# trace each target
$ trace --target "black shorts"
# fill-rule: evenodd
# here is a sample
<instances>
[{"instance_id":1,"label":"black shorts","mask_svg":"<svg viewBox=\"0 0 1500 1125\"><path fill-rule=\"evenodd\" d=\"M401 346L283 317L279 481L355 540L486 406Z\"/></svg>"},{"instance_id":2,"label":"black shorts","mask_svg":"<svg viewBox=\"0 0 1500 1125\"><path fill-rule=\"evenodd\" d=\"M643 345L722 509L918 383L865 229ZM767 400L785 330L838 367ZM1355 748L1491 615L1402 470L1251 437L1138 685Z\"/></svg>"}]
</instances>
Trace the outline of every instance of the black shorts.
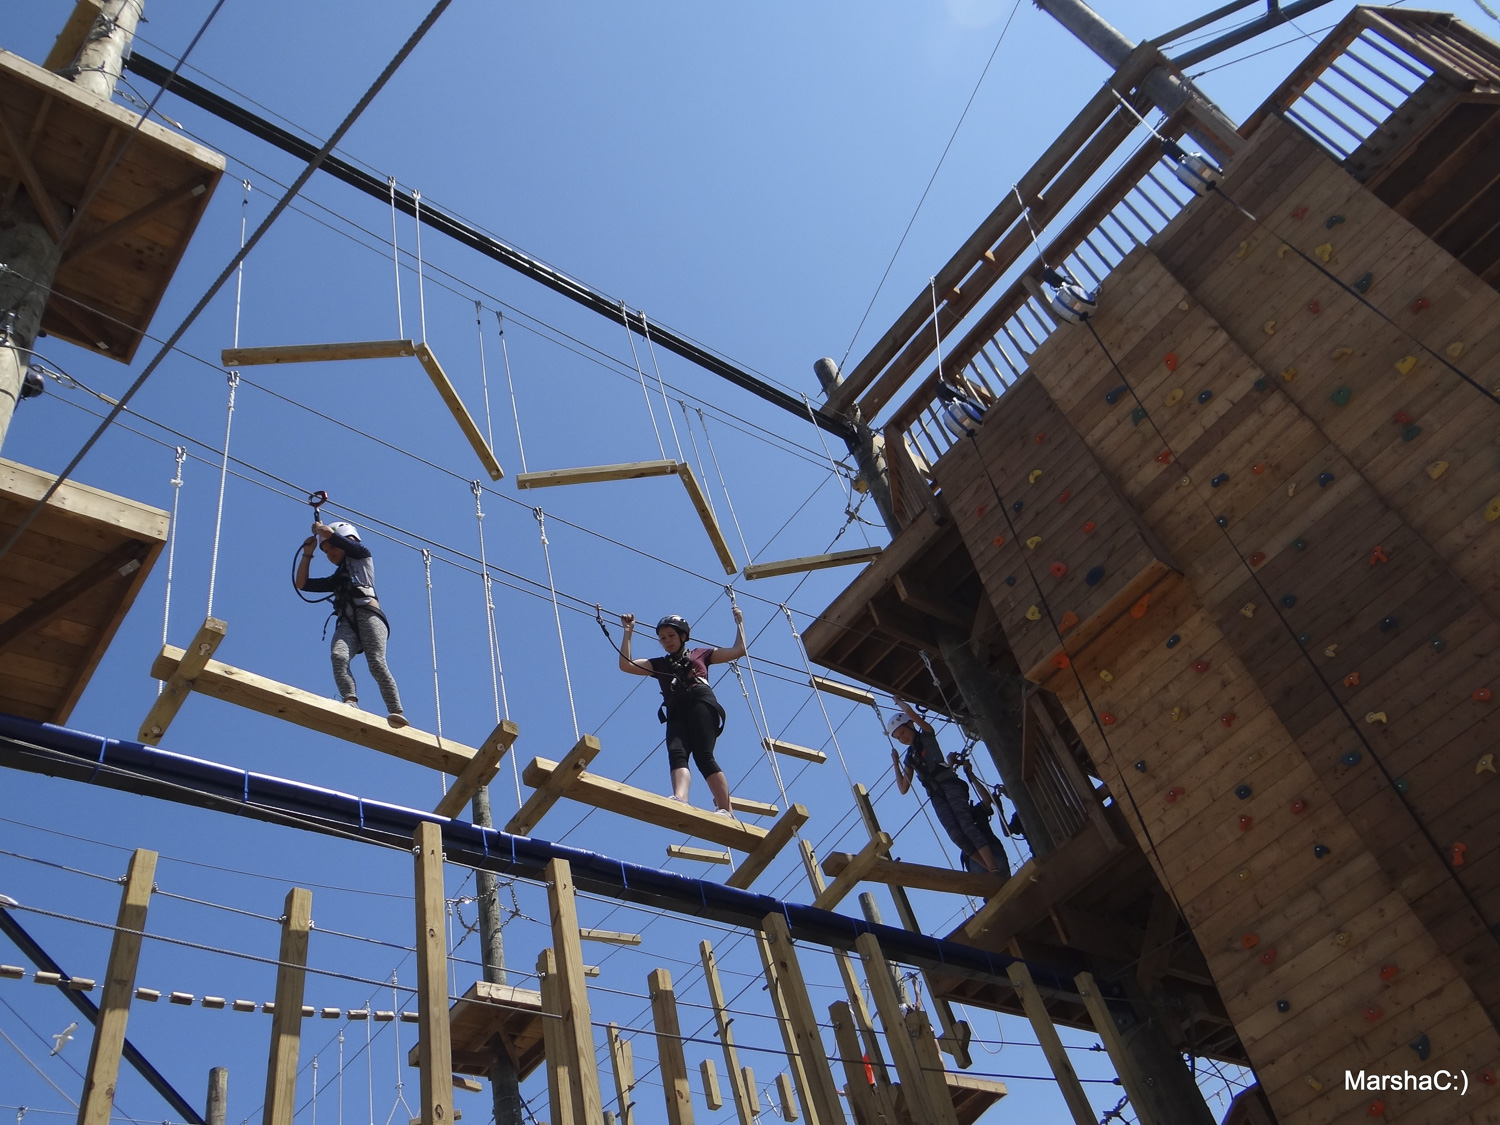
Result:
<instances>
[{"instance_id":1,"label":"black shorts","mask_svg":"<svg viewBox=\"0 0 1500 1125\"><path fill-rule=\"evenodd\" d=\"M693 694L672 704L666 709L666 742L671 770L686 769L690 755L701 775L706 778L722 771L714 757L714 749L723 725L724 712L711 694Z\"/></svg>"}]
</instances>

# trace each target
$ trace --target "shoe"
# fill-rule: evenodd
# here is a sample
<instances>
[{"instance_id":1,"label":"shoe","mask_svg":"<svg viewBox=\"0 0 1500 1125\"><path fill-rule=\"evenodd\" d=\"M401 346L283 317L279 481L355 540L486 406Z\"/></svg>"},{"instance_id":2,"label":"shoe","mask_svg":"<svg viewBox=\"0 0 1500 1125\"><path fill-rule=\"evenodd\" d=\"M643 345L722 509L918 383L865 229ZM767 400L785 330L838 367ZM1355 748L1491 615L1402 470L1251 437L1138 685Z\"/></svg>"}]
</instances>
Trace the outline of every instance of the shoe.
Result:
<instances>
[{"instance_id":1,"label":"shoe","mask_svg":"<svg viewBox=\"0 0 1500 1125\"><path fill-rule=\"evenodd\" d=\"M396 729L407 727L409 725L402 712L394 712L388 715L387 722L390 727Z\"/></svg>"},{"instance_id":2,"label":"shoe","mask_svg":"<svg viewBox=\"0 0 1500 1125\"><path fill-rule=\"evenodd\" d=\"M714 814L731 819L735 819L733 812L730 810L720 809L716 809Z\"/></svg>"},{"instance_id":3,"label":"shoe","mask_svg":"<svg viewBox=\"0 0 1500 1125\"><path fill-rule=\"evenodd\" d=\"M342 704L353 707L358 707L359 700L357 696L351 696L343 699Z\"/></svg>"}]
</instances>

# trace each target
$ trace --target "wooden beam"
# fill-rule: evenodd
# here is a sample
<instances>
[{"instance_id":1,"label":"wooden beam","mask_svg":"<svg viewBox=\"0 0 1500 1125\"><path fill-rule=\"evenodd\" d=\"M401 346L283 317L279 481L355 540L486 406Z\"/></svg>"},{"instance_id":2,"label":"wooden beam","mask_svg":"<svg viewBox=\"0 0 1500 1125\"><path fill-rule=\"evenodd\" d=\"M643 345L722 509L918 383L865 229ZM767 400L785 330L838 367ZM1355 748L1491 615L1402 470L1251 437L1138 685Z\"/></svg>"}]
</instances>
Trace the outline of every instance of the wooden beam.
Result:
<instances>
[{"instance_id":1,"label":"wooden beam","mask_svg":"<svg viewBox=\"0 0 1500 1125\"><path fill-rule=\"evenodd\" d=\"M196 175L179 186L102 228L88 237L67 246L62 260L62 264L73 264L79 259L110 244L159 212L207 193L212 180L201 175Z\"/></svg>"},{"instance_id":2,"label":"wooden beam","mask_svg":"<svg viewBox=\"0 0 1500 1125\"><path fill-rule=\"evenodd\" d=\"M690 466L685 463L678 463L677 474L682 481L689 497L701 520L724 569L726 575L737 575L738 566L715 516L699 483L694 475Z\"/></svg>"},{"instance_id":3,"label":"wooden beam","mask_svg":"<svg viewBox=\"0 0 1500 1125\"><path fill-rule=\"evenodd\" d=\"M502 480L504 473L485 437L464 405L460 397L430 348L424 341L416 345L416 356L460 427L490 478L495 481Z\"/></svg>"},{"instance_id":4,"label":"wooden beam","mask_svg":"<svg viewBox=\"0 0 1500 1125\"><path fill-rule=\"evenodd\" d=\"M830 1005L829 1014L834 1033L836 1047L845 1077L845 1094L857 1125L877 1125L877 1111L873 1084L869 1081L859 1036L855 1029L849 1002L837 1001Z\"/></svg>"},{"instance_id":5,"label":"wooden beam","mask_svg":"<svg viewBox=\"0 0 1500 1125\"><path fill-rule=\"evenodd\" d=\"M706 1107L711 1111L717 1111L723 1107L723 1099L714 1062L709 1058L705 1058L700 1061L700 1074Z\"/></svg>"},{"instance_id":6,"label":"wooden beam","mask_svg":"<svg viewBox=\"0 0 1500 1125\"><path fill-rule=\"evenodd\" d=\"M929 1102L936 1110L938 1115L934 1120L934 1125L959 1125L952 1095L946 1081L946 1072L927 1013L920 1009L913 1009L904 1016L904 1029L913 1044L922 1075L926 1083Z\"/></svg>"},{"instance_id":7,"label":"wooden beam","mask_svg":"<svg viewBox=\"0 0 1500 1125\"><path fill-rule=\"evenodd\" d=\"M761 1102L753 1068L747 1065L741 1069L742 1082L747 1092L747 1102L753 1117L758 1117L761 1112Z\"/></svg>"},{"instance_id":8,"label":"wooden beam","mask_svg":"<svg viewBox=\"0 0 1500 1125\"><path fill-rule=\"evenodd\" d=\"M821 1037L821 1033L785 918L780 912L767 913L761 923L787 1010L798 1053L802 1059L809 1088L801 1093L805 1109L809 1098L816 1110L807 1114L809 1125L847 1125Z\"/></svg>"},{"instance_id":9,"label":"wooden beam","mask_svg":"<svg viewBox=\"0 0 1500 1125\"><path fill-rule=\"evenodd\" d=\"M1142 1077L1126 1045L1105 998L1092 974L1086 971L1075 976L1075 984L1099 1036L1114 1065L1140 1125L1172 1125L1160 1117L1156 1110L1156 1102L1141 1082Z\"/></svg>"},{"instance_id":10,"label":"wooden beam","mask_svg":"<svg viewBox=\"0 0 1500 1125\"><path fill-rule=\"evenodd\" d=\"M655 1029L659 1065L669 1125L693 1125L694 1119L691 1101L691 1093L671 976L668 970L657 968L648 975L648 987Z\"/></svg>"},{"instance_id":11,"label":"wooden beam","mask_svg":"<svg viewBox=\"0 0 1500 1125\"><path fill-rule=\"evenodd\" d=\"M995 876L876 857L863 876L863 880L886 883L892 886L974 896L984 898L994 895L1003 884L1003 880ZM838 852L830 854L823 862L822 868L825 874L837 878L843 874L855 857L852 853Z\"/></svg>"},{"instance_id":12,"label":"wooden beam","mask_svg":"<svg viewBox=\"0 0 1500 1125\"><path fill-rule=\"evenodd\" d=\"M786 996L782 987L778 965L767 934L757 930L755 937L767 982L766 986L796 1089L802 1097L812 1123L818 1125L816 1107L812 1101L806 1072L809 1062L798 1049L798 1042L792 1024Z\"/></svg>"},{"instance_id":13,"label":"wooden beam","mask_svg":"<svg viewBox=\"0 0 1500 1125\"><path fill-rule=\"evenodd\" d=\"M78 1113L78 1125L109 1125L111 1116L142 940L158 856L153 850L137 849L133 854L126 874L98 1012L94 1022L94 1030Z\"/></svg>"},{"instance_id":14,"label":"wooden beam","mask_svg":"<svg viewBox=\"0 0 1500 1125\"><path fill-rule=\"evenodd\" d=\"M607 1037L617 1098L617 1114L619 1125L635 1125L633 1090L636 1084L633 1062L633 1050L629 1042L621 1037L618 1025L612 1022L607 1025Z\"/></svg>"},{"instance_id":15,"label":"wooden beam","mask_svg":"<svg viewBox=\"0 0 1500 1125\"><path fill-rule=\"evenodd\" d=\"M452 1059L448 996L446 924L446 909L441 826L426 820L418 825L414 834L415 853L416 947L418 979L418 1063L420 1078L420 1125L447 1125L453 1118L452 1089Z\"/></svg>"},{"instance_id":16,"label":"wooden beam","mask_svg":"<svg viewBox=\"0 0 1500 1125\"><path fill-rule=\"evenodd\" d=\"M46 70L57 72L73 63L102 7L102 0L78 0L42 64Z\"/></svg>"},{"instance_id":17,"label":"wooden beam","mask_svg":"<svg viewBox=\"0 0 1500 1125\"><path fill-rule=\"evenodd\" d=\"M227 634L227 622L209 616L204 622L187 648L185 654L176 671L167 679L164 689L155 701L139 729L138 738L144 743L153 745L157 744L191 692L193 680L200 674Z\"/></svg>"},{"instance_id":18,"label":"wooden beam","mask_svg":"<svg viewBox=\"0 0 1500 1125\"><path fill-rule=\"evenodd\" d=\"M311 927L311 891L294 887L287 895L284 906L265 1095L263 1105L263 1125L292 1125L294 1112L309 931Z\"/></svg>"},{"instance_id":19,"label":"wooden beam","mask_svg":"<svg viewBox=\"0 0 1500 1125\"><path fill-rule=\"evenodd\" d=\"M669 459L525 472L515 475L514 484L519 489L529 489L673 475L678 471L678 462Z\"/></svg>"},{"instance_id":20,"label":"wooden beam","mask_svg":"<svg viewBox=\"0 0 1500 1125\"><path fill-rule=\"evenodd\" d=\"M191 690L371 749L450 774L460 774L477 752L471 748L412 728L390 729L382 719L353 707L211 659L193 680ZM170 645L164 647L153 663L150 675L161 680L170 680L184 658L184 650Z\"/></svg>"},{"instance_id":21,"label":"wooden beam","mask_svg":"<svg viewBox=\"0 0 1500 1125\"><path fill-rule=\"evenodd\" d=\"M795 1121L799 1119L796 1100L793 1095L792 1083L787 1073L783 1072L777 1075L776 1083L782 1119L788 1121Z\"/></svg>"},{"instance_id":22,"label":"wooden beam","mask_svg":"<svg viewBox=\"0 0 1500 1125\"><path fill-rule=\"evenodd\" d=\"M859 703L876 706L876 695L867 689L812 674L809 684L815 689L824 693L834 695Z\"/></svg>"},{"instance_id":23,"label":"wooden beam","mask_svg":"<svg viewBox=\"0 0 1500 1125\"><path fill-rule=\"evenodd\" d=\"M900 573L893 577L893 587L900 601L912 609L966 631L971 630L973 614L964 612L963 607L951 604L940 597L920 588Z\"/></svg>"},{"instance_id":24,"label":"wooden beam","mask_svg":"<svg viewBox=\"0 0 1500 1125\"><path fill-rule=\"evenodd\" d=\"M576 1064L572 1085L574 1120L584 1123L597 1122L603 1114L589 1003L587 995L571 866L567 860L556 858L549 861L545 869L553 942L558 964L558 978L563 1016L563 1034L567 1038L570 1059Z\"/></svg>"},{"instance_id":25,"label":"wooden beam","mask_svg":"<svg viewBox=\"0 0 1500 1125\"><path fill-rule=\"evenodd\" d=\"M61 242L64 229L52 200L26 148L12 128L7 112L0 109L0 138L10 150L15 160L20 177L51 240L55 243Z\"/></svg>"},{"instance_id":26,"label":"wooden beam","mask_svg":"<svg viewBox=\"0 0 1500 1125\"><path fill-rule=\"evenodd\" d=\"M732 855L730 851L698 848L685 845L671 844L666 849L668 857L727 865L732 863Z\"/></svg>"},{"instance_id":27,"label":"wooden beam","mask_svg":"<svg viewBox=\"0 0 1500 1125\"><path fill-rule=\"evenodd\" d=\"M459 816L477 793L491 782L498 771L503 756L510 750L519 734L518 725L508 719L500 722L493 730L470 761L457 776L435 810L436 815L452 819Z\"/></svg>"},{"instance_id":28,"label":"wooden beam","mask_svg":"<svg viewBox=\"0 0 1500 1125\"><path fill-rule=\"evenodd\" d=\"M791 806L765 835L759 844L746 858L726 881L726 885L742 889L748 888L796 833L809 817L807 809L799 803Z\"/></svg>"},{"instance_id":29,"label":"wooden beam","mask_svg":"<svg viewBox=\"0 0 1500 1125\"><path fill-rule=\"evenodd\" d=\"M940 1107L932 1106L915 1045L907 1032L899 998L877 938L874 934L866 932L856 938L856 947L864 966L866 980L887 1041L905 1099L907 1113L914 1122L936 1122L940 1120Z\"/></svg>"},{"instance_id":30,"label":"wooden beam","mask_svg":"<svg viewBox=\"0 0 1500 1125\"><path fill-rule=\"evenodd\" d=\"M704 939L700 944L700 956L704 972L704 977L716 1026L716 1033L720 1041L737 1117L738 1125L754 1125L754 1118L746 1088L744 1073L738 1061L737 1049L731 1027L733 1019L728 1013L711 943Z\"/></svg>"},{"instance_id":31,"label":"wooden beam","mask_svg":"<svg viewBox=\"0 0 1500 1125\"><path fill-rule=\"evenodd\" d=\"M743 577L749 581L795 573L801 573L850 565L859 565L871 562L878 558L883 551L879 545L861 548L769 562L749 564L743 569Z\"/></svg>"},{"instance_id":32,"label":"wooden beam","mask_svg":"<svg viewBox=\"0 0 1500 1125\"><path fill-rule=\"evenodd\" d=\"M882 858L888 858L892 840L888 834L880 832L856 854L829 886L816 897L813 906L818 909L833 910L863 879L876 862Z\"/></svg>"},{"instance_id":33,"label":"wooden beam","mask_svg":"<svg viewBox=\"0 0 1500 1125\"><path fill-rule=\"evenodd\" d=\"M1152 899L1136 969L1136 976L1145 996L1150 997L1156 992L1171 960L1172 942L1178 928L1179 914L1176 903L1166 889L1158 884L1153 889Z\"/></svg>"},{"instance_id":34,"label":"wooden beam","mask_svg":"<svg viewBox=\"0 0 1500 1125\"><path fill-rule=\"evenodd\" d=\"M411 340L402 339L299 345L283 345L248 348L225 349L221 351L221 364L227 368L264 365L412 357L416 355L416 344Z\"/></svg>"},{"instance_id":35,"label":"wooden beam","mask_svg":"<svg viewBox=\"0 0 1500 1125\"><path fill-rule=\"evenodd\" d=\"M731 796L731 806L734 811L757 816L775 816L779 814L780 810L776 804Z\"/></svg>"},{"instance_id":36,"label":"wooden beam","mask_svg":"<svg viewBox=\"0 0 1500 1125\"><path fill-rule=\"evenodd\" d=\"M1076 1125L1095 1125L1095 1115L1057 1033L1056 1029L1025 963L1021 961L1013 961L1007 969L1007 974L1014 987L1054 1074L1057 1083Z\"/></svg>"},{"instance_id":37,"label":"wooden beam","mask_svg":"<svg viewBox=\"0 0 1500 1125\"><path fill-rule=\"evenodd\" d=\"M579 932L580 940L589 941L620 946L638 946L642 944L642 939L640 934L604 930L588 928L582 928Z\"/></svg>"},{"instance_id":38,"label":"wooden beam","mask_svg":"<svg viewBox=\"0 0 1500 1125\"><path fill-rule=\"evenodd\" d=\"M1052 905L1066 900L1083 886L1099 876L1117 854L1117 845L1103 840L1090 824L1044 857L1030 859L1011 875L963 927L964 934L971 941L990 931L1003 942L1032 924L1045 918Z\"/></svg>"},{"instance_id":39,"label":"wooden beam","mask_svg":"<svg viewBox=\"0 0 1500 1125\"><path fill-rule=\"evenodd\" d=\"M542 1004L542 1025L549 1100L551 1125L588 1125L588 1122L575 1122L572 1090L576 1068L572 1055L572 1037L565 1032L563 1004L557 959L553 948L544 948L538 956L537 967Z\"/></svg>"},{"instance_id":40,"label":"wooden beam","mask_svg":"<svg viewBox=\"0 0 1500 1125\"><path fill-rule=\"evenodd\" d=\"M582 776L585 768L601 750L601 744L595 736L585 734L558 764L542 758L533 759L523 773L524 780L535 790L507 823L504 830L513 834L528 835L578 776Z\"/></svg>"},{"instance_id":41,"label":"wooden beam","mask_svg":"<svg viewBox=\"0 0 1500 1125\"><path fill-rule=\"evenodd\" d=\"M4 651L28 633L39 629L54 619L79 597L113 577L128 577L140 569L142 560L149 554L150 547L145 543L133 538L124 541L98 560L64 581L0 624L0 652Z\"/></svg>"},{"instance_id":42,"label":"wooden beam","mask_svg":"<svg viewBox=\"0 0 1500 1125\"><path fill-rule=\"evenodd\" d=\"M786 756L818 764L826 762L828 756L824 752L782 740L767 738L762 738L763 746L767 749Z\"/></svg>"}]
</instances>

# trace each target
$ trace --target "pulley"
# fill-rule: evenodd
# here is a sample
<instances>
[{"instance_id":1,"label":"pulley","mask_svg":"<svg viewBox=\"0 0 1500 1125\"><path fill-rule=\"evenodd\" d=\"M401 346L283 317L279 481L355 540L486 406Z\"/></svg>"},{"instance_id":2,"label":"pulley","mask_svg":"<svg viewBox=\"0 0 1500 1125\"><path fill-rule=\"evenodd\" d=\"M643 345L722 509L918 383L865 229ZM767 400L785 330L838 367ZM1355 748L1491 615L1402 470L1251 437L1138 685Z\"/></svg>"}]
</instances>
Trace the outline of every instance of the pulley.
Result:
<instances>
[{"instance_id":1,"label":"pulley","mask_svg":"<svg viewBox=\"0 0 1500 1125\"><path fill-rule=\"evenodd\" d=\"M1043 271L1043 279L1051 288L1047 304L1060 319L1070 323L1081 323L1089 319L1098 307L1095 295L1090 293L1074 278L1049 267Z\"/></svg>"},{"instance_id":2,"label":"pulley","mask_svg":"<svg viewBox=\"0 0 1500 1125\"><path fill-rule=\"evenodd\" d=\"M1222 177L1222 172L1200 153L1189 153L1174 141L1162 139L1162 152L1172 163L1172 171L1181 182L1197 195L1201 196L1215 190Z\"/></svg>"}]
</instances>

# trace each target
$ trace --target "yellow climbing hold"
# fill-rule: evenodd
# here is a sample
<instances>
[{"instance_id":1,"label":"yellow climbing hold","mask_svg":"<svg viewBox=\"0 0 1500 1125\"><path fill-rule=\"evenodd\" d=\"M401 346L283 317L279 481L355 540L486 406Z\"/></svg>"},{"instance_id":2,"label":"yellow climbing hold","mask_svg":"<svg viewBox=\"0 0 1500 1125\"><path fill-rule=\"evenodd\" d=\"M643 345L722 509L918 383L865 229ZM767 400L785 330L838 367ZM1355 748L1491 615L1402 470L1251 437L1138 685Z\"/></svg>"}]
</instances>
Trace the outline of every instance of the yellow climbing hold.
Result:
<instances>
[{"instance_id":1,"label":"yellow climbing hold","mask_svg":"<svg viewBox=\"0 0 1500 1125\"><path fill-rule=\"evenodd\" d=\"M1325 243L1316 247L1313 252L1319 258L1326 263L1330 261L1333 253L1333 247L1331 243Z\"/></svg>"},{"instance_id":2,"label":"yellow climbing hold","mask_svg":"<svg viewBox=\"0 0 1500 1125\"><path fill-rule=\"evenodd\" d=\"M1032 605L1027 610L1024 615L1027 620L1034 622L1040 620L1041 615L1041 611L1036 605Z\"/></svg>"},{"instance_id":3,"label":"yellow climbing hold","mask_svg":"<svg viewBox=\"0 0 1500 1125\"><path fill-rule=\"evenodd\" d=\"M1191 485L1191 481L1190 476L1184 475L1179 482L1179 488L1185 488Z\"/></svg>"},{"instance_id":4,"label":"yellow climbing hold","mask_svg":"<svg viewBox=\"0 0 1500 1125\"><path fill-rule=\"evenodd\" d=\"M1243 259L1248 253L1250 246L1249 241L1241 241L1234 256L1235 259Z\"/></svg>"},{"instance_id":5,"label":"yellow climbing hold","mask_svg":"<svg viewBox=\"0 0 1500 1125\"><path fill-rule=\"evenodd\" d=\"M1101 669L1099 673L1100 679L1105 682L1111 682L1114 678L1112 673L1106 669Z\"/></svg>"},{"instance_id":6,"label":"yellow climbing hold","mask_svg":"<svg viewBox=\"0 0 1500 1125\"><path fill-rule=\"evenodd\" d=\"M1184 396L1185 391L1181 388L1175 388L1166 395L1164 400L1164 404L1169 407L1175 406Z\"/></svg>"},{"instance_id":7,"label":"yellow climbing hold","mask_svg":"<svg viewBox=\"0 0 1500 1125\"><path fill-rule=\"evenodd\" d=\"M1029 483L1035 483L1042 475L1042 470L1036 469L1029 472L1028 479Z\"/></svg>"},{"instance_id":8,"label":"yellow climbing hold","mask_svg":"<svg viewBox=\"0 0 1500 1125\"><path fill-rule=\"evenodd\" d=\"M1338 644L1329 644L1324 650L1325 657L1331 658L1335 657L1338 649Z\"/></svg>"},{"instance_id":9,"label":"yellow climbing hold","mask_svg":"<svg viewBox=\"0 0 1500 1125\"><path fill-rule=\"evenodd\" d=\"M1430 464L1426 469L1426 473L1431 479L1435 480L1442 476L1449 466L1448 462L1442 460L1438 460Z\"/></svg>"},{"instance_id":10,"label":"yellow climbing hold","mask_svg":"<svg viewBox=\"0 0 1500 1125\"><path fill-rule=\"evenodd\" d=\"M1484 772L1496 773L1495 758L1494 753L1487 753L1480 758L1476 766L1475 773L1478 774Z\"/></svg>"},{"instance_id":11,"label":"yellow climbing hold","mask_svg":"<svg viewBox=\"0 0 1500 1125\"><path fill-rule=\"evenodd\" d=\"M1177 308L1181 311L1188 311L1190 307L1189 303L1186 299L1179 301Z\"/></svg>"},{"instance_id":12,"label":"yellow climbing hold","mask_svg":"<svg viewBox=\"0 0 1500 1125\"><path fill-rule=\"evenodd\" d=\"M1277 322L1274 320L1269 320L1263 323L1263 331L1268 335L1273 335L1275 331Z\"/></svg>"},{"instance_id":13,"label":"yellow climbing hold","mask_svg":"<svg viewBox=\"0 0 1500 1125\"><path fill-rule=\"evenodd\" d=\"M1281 376L1285 382L1290 382L1297 376L1298 372L1296 367L1292 366L1285 369L1281 372Z\"/></svg>"},{"instance_id":14,"label":"yellow climbing hold","mask_svg":"<svg viewBox=\"0 0 1500 1125\"><path fill-rule=\"evenodd\" d=\"M1352 939L1352 935L1348 931L1337 933L1334 939L1335 943L1341 946L1347 946Z\"/></svg>"},{"instance_id":15,"label":"yellow climbing hold","mask_svg":"<svg viewBox=\"0 0 1500 1125\"><path fill-rule=\"evenodd\" d=\"M1239 611L1242 616L1246 618L1253 618L1256 608L1254 602L1247 602Z\"/></svg>"},{"instance_id":16,"label":"yellow climbing hold","mask_svg":"<svg viewBox=\"0 0 1500 1125\"><path fill-rule=\"evenodd\" d=\"M1289 497L1294 495L1297 487L1295 482L1288 483L1287 494Z\"/></svg>"},{"instance_id":17,"label":"yellow climbing hold","mask_svg":"<svg viewBox=\"0 0 1500 1125\"><path fill-rule=\"evenodd\" d=\"M1417 361L1415 355L1407 355L1398 360L1394 365L1400 374L1405 375L1410 373L1414 368Z\"/></svg>"},{"instance_id":18,"label":"yellow climbing hold","mask_svg":"<svg viewBox=\"0 0 1500 1125\"><path fill-rule=\"evenodd\" d=\"M1378 722L1384 724L1388 722L1388 718L1385 712L1381 711L1368 712L1364 717L1366 722L1372 724Z\"/></svg>"},{"instance_id":19,"label":"yellow climbing hold","mask_svg":"<svg viewBox=\"0 0 1500 1125\"><path fill-rule=\"evenodd\" d=\"M1445 352L1448 356L1455 359L1459 357L1464 350L1465 344L1461 341L1455 341L1446 346Z\"/></svg>"},{"instance_id":20,"label":"yellow climbing hold","mask_svg":"<svg viewBox=\"0 0 1500 1125\"><path fill-rule=\"evenodd\" d=\"M1170 717L1174 722L1179 721L1187 715L1187 710L1181 706L1175 706L1170 712Z\"/></svg>"},{"instance_id":21,"label":"yellow climbing hold","mask_svg":"<svg viewBox=\"0 0 1500 1125\"><path fill-rule=\"evenodd\" d=\"M1489 502L1485 510L1485 517L1487 521L1493 522L1500 518L1500 497L1496 497Z\"/></svg>"},{"instance_id":22,"label":"yellow climbing hold","mask_svg":"<svg viewBox=\"0 0 1500 1125\"><path fill-rule=\"evenodd\" d=\"M1329 358L1336 360L1352 355L1354 350L1350 347L1345 346L1334 349Z\"/></svg>"},{"instance_id":23,"label":"yellow climbing hold","mask_svg":"<svg viewBox=\"0 0 1500 1125\"><path fill-rule=\"evenodd\" d=\"M1277 259L1285 259L1286 254L1290 252L1291 248L1288 244L1283 243L1278 248L1276 252Z\"/></svg>"},{"instance_id":24,"label":"yellow climbing hold","mask_svg":"<svg viewBox=\"0 0 1500 1125\"><path fill-rule=\"evenodd\" d=\"M1042 541L1042 537L1038 536L1032 536L1025 541L1029 549L1035 550L1037 546L1039 546Z\"/></svg>"},{"instance_id":25,"label":"yellow climbing hold","mask_svg":"<svg viewBox=\"0 0 1500 1125\"><path fill-rule=\"evenodd\" d=\"M1323 1085L1318 1079L1311 1075L1304 1077L1304 1083L1317 1093L1323 1091Z\"/></svg>"},{"instance_id":26,"label":"yellow climbing hold","mask_svg":"<svg viewBox=\"0 0 1500 1125\"><path fill-rule=\"evenodd\" d=\"M1251 751L1246 756L1246 760L1247 764L1253 764L1261 759L1261 753L1258 751Z\"/></svg>"}]
</instances>

